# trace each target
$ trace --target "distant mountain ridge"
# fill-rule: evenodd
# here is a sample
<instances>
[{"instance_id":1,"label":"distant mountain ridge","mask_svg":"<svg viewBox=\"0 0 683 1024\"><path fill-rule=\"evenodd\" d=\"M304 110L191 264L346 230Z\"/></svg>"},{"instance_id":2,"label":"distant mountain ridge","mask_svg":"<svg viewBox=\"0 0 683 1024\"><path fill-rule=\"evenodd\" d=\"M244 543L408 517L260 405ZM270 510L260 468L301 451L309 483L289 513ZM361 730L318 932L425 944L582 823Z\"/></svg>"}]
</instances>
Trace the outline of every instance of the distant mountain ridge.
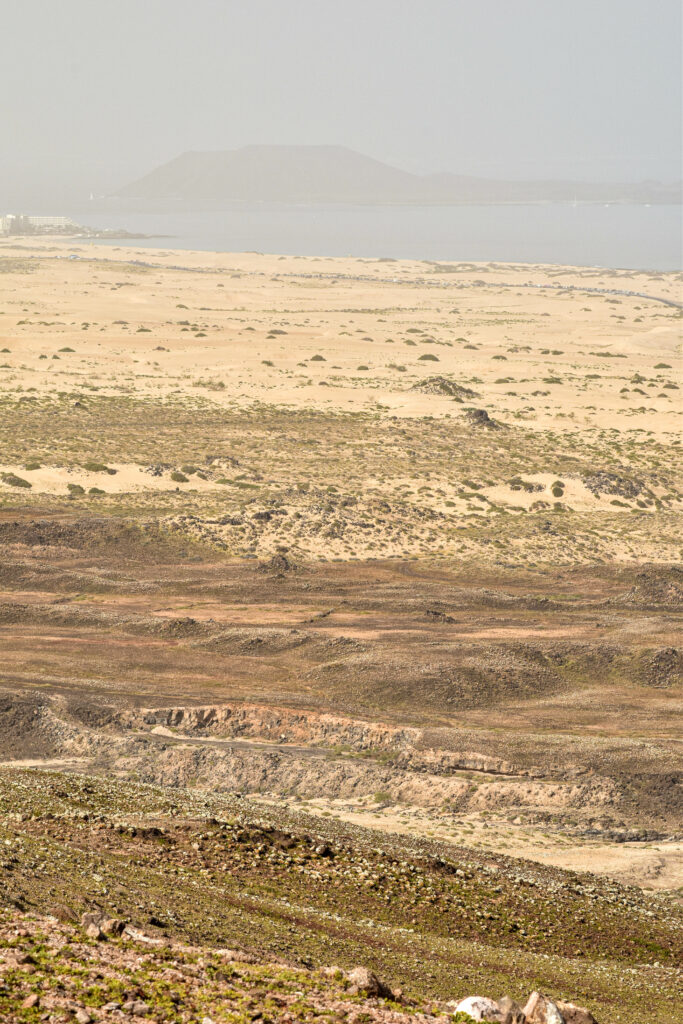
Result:
<instances>
[{"instance_id":1,"label":"distant mountain ridge","mask_svg":"<svg viewBox=\"0 0 683 1024\"><path fill-rule=\"evenodd\" d=\"M117 197L129 199L167 200L202 203L245 202L395 204L438 204L490 202L609 202L676 203L681 201L680 187L653 182L621 184L550 181L505 181L447 174L419 175L404 171L344 147L331 145L308 146L252 145L237 150L210 152L186 152L118 191Z\"/></svg>"}]
</instances>

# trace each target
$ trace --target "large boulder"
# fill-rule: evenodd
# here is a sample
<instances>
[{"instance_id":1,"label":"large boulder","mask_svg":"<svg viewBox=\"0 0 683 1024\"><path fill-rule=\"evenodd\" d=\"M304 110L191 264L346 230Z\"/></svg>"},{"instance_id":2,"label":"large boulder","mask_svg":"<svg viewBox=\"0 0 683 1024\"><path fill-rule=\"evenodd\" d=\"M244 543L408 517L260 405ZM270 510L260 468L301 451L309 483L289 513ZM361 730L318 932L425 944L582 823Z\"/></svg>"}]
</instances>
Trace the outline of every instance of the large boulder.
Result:
<instances>
[{"instance_id":1,"label":"large boulder","mask_svg":"<svg viewBox=\"0 0 683 1024\"><path fill-rule=\"evenodd\" d=\"M455 1006L454 1013L464 1012L476 1021L496 1022L496 1024L503 1024L505 1017L497 1002L487 997L481 996L471 996L464 999Z\"/></svg>"},{"instance_id":2,"label":"large boulder","mask_svg":"<svg viewBox=\"0 0 683 1024\"><path fill-rule=\"evenodd\" d=\"M556 1003L538 991L534 991L530 996L523 1010L525 1016L528 1024L565 1024L565 1019Z\"/></svg>"},{"instance_id":3,"label":"large boulder","mask_svg":"<svg viewBox=\"0 0 683 1024\"><path fill-rule=\"evenodd\" d=\"M591 1013L586 1009L575 1005L575 1004L558 1000L557 1005L565 1021L565 1024L597 1024L597 1022Z\"/></svg>"},{"instance_id":4,"label":"large boulder","mask_svg":"<svg viewBox=\"0 0 683 1024\"><path fill-rule=\"evenodd\" d=\"M349 972L347 978L350 983L353 994L362 995L369 997L393 998L393 993L391 989L377 978L375 974L366 967L358 966Z\"/></svg>"}]
</instances>

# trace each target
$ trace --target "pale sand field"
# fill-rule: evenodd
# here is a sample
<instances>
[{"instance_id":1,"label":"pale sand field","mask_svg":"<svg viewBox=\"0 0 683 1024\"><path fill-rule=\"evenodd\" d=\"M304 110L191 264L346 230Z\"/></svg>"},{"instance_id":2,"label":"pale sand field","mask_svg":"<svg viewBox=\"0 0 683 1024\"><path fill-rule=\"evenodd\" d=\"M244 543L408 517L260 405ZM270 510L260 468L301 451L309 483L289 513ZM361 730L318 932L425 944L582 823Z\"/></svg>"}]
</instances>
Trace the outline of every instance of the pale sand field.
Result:
<instances>
[{"instance_id":1,"label":"pale sand field","mask_svg":"<svg viewBox=\"0 0 683 1024\"><path fill-rule=\"evenodd\" d=\"M235 414L260 408L298 414L375 417L397 434L404 423L409 433L389 441L374 466L342 465L331 419L323 428L320 462L302 479L337 492L353 481L353 493L403 501L433 516L447 517L453 529L497 510L516 515L553 507L552 487L561 472L563 507L585 517L615 517L616 510L669 513L681 507L679 442L681 423L680 309L663 303L683 300L683 275L524 265L460 264L143 250L43 239L23 245L9 239L0 245L0 387L5 400L17 403L128 401L157 404L161 413L170 406ZM170 477L177 460L159 449L164 472L154 474L147 456L101 444L91 457L117 472L102 472L26 436L24 449L16 443L0 445L0 497L16 499L19 491L6 474L15 474L31 484L31 495L66 496L73 485L111 497L186 494L196 503L223 501L225 487L245 476L221 461L180 485ZM409 432L427 417L454 424L453 444L434 473L390 465L391 455L403 456L402 445L420 462ZM480 408L517 436L497 432L499 467L481 473L474 495L463 464L484 443L492 450L494 433L478 427L465 437L467 407ZM283 540L309 557L326 552L305 530L291 536L265 525L256 540L235 539L214 527L220 541L238 552L272 553ZM648 474L648 500L596 492L585 484L587 468ZM624 545L624 558L670 559L680 554L679 537L668 528L660 550L659 532L639 525L633 545ZM379 552L391 557L423 553L440 529L415 526L411 537L382 538ZM504 475L508 451L525 452L538 438L545 454L519 460L527 487L514 486ZM347 544L332 536L329 557L365 557L373 551L360 534ZM423 382L437 375L470 391L461 400L420 390ZM268 482L292 484L292 462L285 467L273 443ZM579 453L575 470L548 465L548 453ZM640 292L651 298L589 292L590 288ZM253 488L266 475L249 467ZM464 534L457 550L472 550Z\"/></svg>"},{"instance_id":2,"label":"pale sand field","mask_svg":"<svg viewBox=\"0 0 683 1024\"><path fill-rule=\"evenodd\" d=\"M0 344L8 349L3 384L41 390L95 384L105 393L134 387L138 394L197 394L192 389L205 386L213 402L224 406L260 401L296 407L376 410L398 416L442 416L454 412L452 399L410 391L416 381L435 374L453 375L478 390L487 409L539 429L572 430L589 427L649 430L663 435L680 428L681 398L661 387L676 374L681 327L675 308L637 297L540 290L527 285L554 285L631 290L683 303L683 275L517 265L441 264L144 250L75 245L62 240L55 244L0 245L5 271L0 279ZM10 259L24 260L36 256L33 273L13 273ZM648 376L643 393L621 390L637 373ZM652 372L660 361L671 362L671 371ZM551 376L564 376L562 384L543 384ZM129 261L146 261L155 265L144 268ZM419 358L434 354L439 362Z\"/></svg>"}]
</instances>

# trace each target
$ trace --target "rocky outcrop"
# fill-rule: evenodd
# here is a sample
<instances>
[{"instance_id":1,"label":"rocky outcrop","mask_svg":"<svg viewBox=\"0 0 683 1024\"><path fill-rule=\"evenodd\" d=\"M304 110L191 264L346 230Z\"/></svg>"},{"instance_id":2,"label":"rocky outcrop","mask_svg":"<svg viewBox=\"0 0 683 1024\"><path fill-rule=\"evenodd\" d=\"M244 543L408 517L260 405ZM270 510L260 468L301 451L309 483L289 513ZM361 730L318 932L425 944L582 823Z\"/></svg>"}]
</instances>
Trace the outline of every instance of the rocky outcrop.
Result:
<instances>
[{"instance_id":1,"label":"rocky outcrop","mask_svg":"<svg viewBox=\"0 0 683 1024\"><path fill-rule=\"evenodd\" d=\"M471 389L462 385L443 376L437 375L418 382L412 386L411 390L417 391L428 394L448 396L453 398L457 401L462 401L466 398L471 398L478 397L477 393Z\"/></svg>"},{"instance_id":2,"label":"rocky outcrop","mask_svg":"<svg viewBox=\"0 0 683 1024\"><path fill-rule=\"evenodd\" d=\"M453 1002L446 1005L456 1014L467 1015L458 1019L489 1022L489 1024L598 1024L589 1011L570 1002L554 1001L539 991L534 991L530 996L524 1008L507 996L497 1000L484 996L470 996L457 1003Z\"/></svg>"}]
</instances>

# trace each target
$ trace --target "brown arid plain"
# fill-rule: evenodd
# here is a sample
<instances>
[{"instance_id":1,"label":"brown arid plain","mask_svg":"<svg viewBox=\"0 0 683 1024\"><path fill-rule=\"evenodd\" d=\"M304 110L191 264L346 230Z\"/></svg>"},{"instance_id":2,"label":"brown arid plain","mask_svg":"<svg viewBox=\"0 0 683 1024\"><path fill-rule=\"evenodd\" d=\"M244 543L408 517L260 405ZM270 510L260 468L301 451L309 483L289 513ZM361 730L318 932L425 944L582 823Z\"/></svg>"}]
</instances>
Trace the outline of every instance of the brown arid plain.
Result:
<instances>
[{"instance_id":1,"label":"brown arid plain","mask_svg":"<svg viewBox=\"0 0 683 1024\"><path fill-rule=\"evenodd\" d=\"M85 911L124 916L151 941L234 948L307 972L365 964L404 992L382 1019L347 985L335 1004L291 1011L305 974L286 976L282 1009L204 1010L210 1020L432 1019L475 990L524 1001L532 988L589 1005L599 1022L671 1023L679 1011L683 865L681 732L683 569L680 335L683 274L567 267L200 253L89 244L74 239L7 240L0 244L0 852L1 929L29 911L60 918L62 932ZM0 1015L22 994L21 1021L66 1020L31 1002L30 977L2 975ZM103 997L81 1002L92 1020L120 1020ZM176 1004L160 1003L156 1020L189 1021Z\"/></svg>"}]
</instances>

